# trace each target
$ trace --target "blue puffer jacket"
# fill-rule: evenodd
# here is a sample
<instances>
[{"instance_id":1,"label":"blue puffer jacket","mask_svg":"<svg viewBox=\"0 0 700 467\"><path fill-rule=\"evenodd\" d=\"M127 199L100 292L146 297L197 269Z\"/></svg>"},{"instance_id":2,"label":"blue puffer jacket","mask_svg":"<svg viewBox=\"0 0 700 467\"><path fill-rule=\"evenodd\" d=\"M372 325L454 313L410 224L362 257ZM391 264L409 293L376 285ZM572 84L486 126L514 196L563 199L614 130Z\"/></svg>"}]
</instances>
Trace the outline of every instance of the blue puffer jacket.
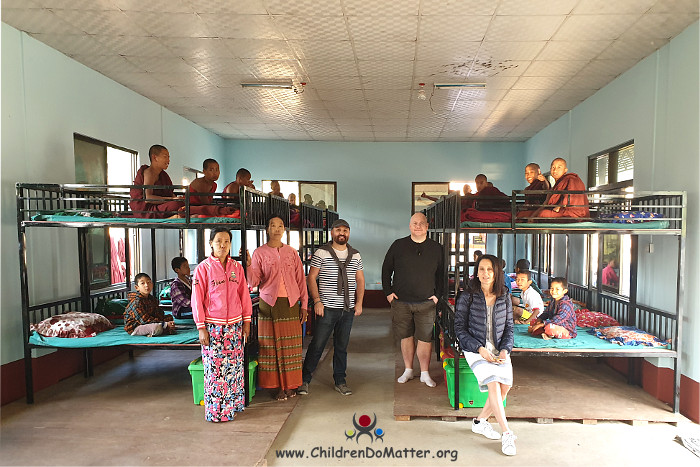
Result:
<instances>
[{"instance_id":1,"label":"blue puffer jacket","mask_svg":"<svg viewBox=\"0 0 700 467\"><path fill-rule=\"evenodd\" d=\"M473 300L469 308L470 293L467 289L461 295L456 303L454 329L461 348L469 352L478 353L478 348L486 345L486 329L487 311L485 297L482 291L473 294ZM510 354L513 347L514 331L511 299L509 293L505 293L497 298L494 307L493 327L494 335L492 340L499 351L504 349Z\"/></svg>"}]
</instances>

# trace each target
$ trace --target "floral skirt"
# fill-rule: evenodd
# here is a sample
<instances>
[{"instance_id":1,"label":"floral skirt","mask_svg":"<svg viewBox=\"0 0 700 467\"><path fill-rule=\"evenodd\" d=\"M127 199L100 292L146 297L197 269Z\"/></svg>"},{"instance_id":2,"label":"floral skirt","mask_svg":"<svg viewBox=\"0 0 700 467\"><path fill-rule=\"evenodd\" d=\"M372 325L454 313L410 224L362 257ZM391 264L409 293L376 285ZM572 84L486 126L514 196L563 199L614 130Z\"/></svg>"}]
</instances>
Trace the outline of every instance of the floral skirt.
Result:
<instances>
[{"instance_id":1,"label":"floral skirt","mask_svg":"<svg viewBox=\"0 0 700 467\"><path fill-rule=\"evenodd\" d=\"M231 325L216 325L207 323L206 327L209 333L210 346L202 346L202 354L204 386L205 419L212 422L229 421L234 419L235 412L243 411L245 405L244 382L244 351L242 341L242 321Z\"/></svg>"}]
</instances>

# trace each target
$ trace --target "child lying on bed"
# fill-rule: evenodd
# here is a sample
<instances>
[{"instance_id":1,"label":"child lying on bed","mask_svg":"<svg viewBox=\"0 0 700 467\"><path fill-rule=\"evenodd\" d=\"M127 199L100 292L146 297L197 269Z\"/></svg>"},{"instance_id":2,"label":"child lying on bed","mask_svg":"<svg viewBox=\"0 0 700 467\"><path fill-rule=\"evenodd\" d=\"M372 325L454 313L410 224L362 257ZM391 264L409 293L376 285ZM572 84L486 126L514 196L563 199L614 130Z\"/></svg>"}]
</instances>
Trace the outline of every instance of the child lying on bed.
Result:
<instances>
[{"instance_id":1,"label":"child lying on bed","mask_svg":"<svg viewBox=\"0 0 700 467\"><path fill-rule=\"evenodd\" d=\"M519 270L516 274L516 283L521 292L520 298L512 297L513 303L513 315L515 323L523 324L532 321L534 322L544 310L544 306L542 298L538 292L532 287L531 273L527 270Z\"/></svg>"},{"instance_id":2,"label":"child lying on bed","mask_svg":"<svg viewBox=\"0 0 700 467\"><path fill-rule=\"evenodd\" d=\"M566 279L562 277L557 277L552 280L550 287L550 293L553 299L549 303L545 312L541 314L535 323L529 326L528 331L531 335L536 336L541 335L543 339L549 339L553 338L566 339L575 338L577 334L576 329L576 316L573 303L567 294L568 292L568 283Z\"/></svg>"},{"instance_id":3,"label":"child lying on bed","mask_svg":"<svg viewBox=\"0 0 700 467\"><path fill-rule=\"evenodd\" d=\"M124 312L125 328L126 332L133 336L157 336L163 334L175 334L175 329L172 316L166 316L158 305L158 301L151 293L153 289L153 283L150 277L145 273L140 273L135 276L135 287L138 292L130 292L128 295L129 302Z\"/></svg>"}]
</instances>

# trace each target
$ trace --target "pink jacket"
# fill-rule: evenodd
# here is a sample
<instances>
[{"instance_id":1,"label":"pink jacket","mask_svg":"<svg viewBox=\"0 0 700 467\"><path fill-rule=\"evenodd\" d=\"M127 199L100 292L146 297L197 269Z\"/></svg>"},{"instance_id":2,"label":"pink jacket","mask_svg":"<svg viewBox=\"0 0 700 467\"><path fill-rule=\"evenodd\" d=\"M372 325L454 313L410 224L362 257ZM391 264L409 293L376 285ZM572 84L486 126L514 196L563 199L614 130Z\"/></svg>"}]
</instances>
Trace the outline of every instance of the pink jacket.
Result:
<instances>
[{"instance_id":1,"label":"pink jacket","mask_svg":"<svg viewBox=\"0 0 700 467\"><path fill-rule=\"evenodd\" d=\"M252 304L247 283L242 266L236 261L229 257L225 268L215 256L210 256L196 267L192 284L192 300L193 318L197 328L204 328L206 322L218 325L228 325L242 321L250 323L252 314Z\"/></svg>"},{"instance_id":2,"label":"pink jacket","mask_svg":"<svg viewBox=\"0 0 700 467\"><path fill-rule=\"evenodd\" d=\"M260 298L273 307L278 297L279 281L283 279L290 305L293 306L301 300L301 308L306 309L308 305L308 292L302 264L298 252L288 245L283 245L279 250L265 244L258 248L253 253L251 265L248 271L248 280L251 287L260 284Z\"/></svg>"}]
</instances>

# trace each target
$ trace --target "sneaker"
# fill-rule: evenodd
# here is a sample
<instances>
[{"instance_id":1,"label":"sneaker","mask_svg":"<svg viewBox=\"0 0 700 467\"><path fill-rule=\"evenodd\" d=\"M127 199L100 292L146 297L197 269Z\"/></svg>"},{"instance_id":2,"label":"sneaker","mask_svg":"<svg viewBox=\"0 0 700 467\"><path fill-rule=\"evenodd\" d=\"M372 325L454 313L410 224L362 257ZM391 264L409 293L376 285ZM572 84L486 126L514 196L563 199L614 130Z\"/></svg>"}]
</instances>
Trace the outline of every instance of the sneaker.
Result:
<instances>
[{"instance_id":1,"label":"sneaker","mask_svg":"<svg viewBox=\"0 0 700 467\"><path fill-rule=\"evenodd\" d=\"M297 389L297 394L302 395L308 395L309 391L309 383L307 382L303 382Z\"/></svg>"},{"instance_id":2,"label":"sneaker","mask_svg":"<svg viewBox=\"0 0 700 467\"><path fill-rule=\"evenodd\" d=\"M475 418L472 422L472 432L480 434L489 439L496 440L501 438L501 435L493 429L492 425L487 420L483 420L479 421Z\"/></svg>"},{"instance_id":3,"label":"sneaker","mask_svg":"<svg viewBox=\"0 0 700 467\"><path fill-rule=\"evenodd\" d=\"M510 456L514 456L516 453L515 439L517 439L513 432L504 432L502 436L502 452L506 455Z\"/></svg>"},{"instance_id":4,"label":"sneaker","mask_svg":"<svg viewBox=\"0 0 700 467\"><path fill-rule=\"evenodd\" d=\"M353 395L351 389L345 384L347 383L340 383L342 384L335 385L335 390L341 394L345 396Z\"/></svg>"}]
</instances>

